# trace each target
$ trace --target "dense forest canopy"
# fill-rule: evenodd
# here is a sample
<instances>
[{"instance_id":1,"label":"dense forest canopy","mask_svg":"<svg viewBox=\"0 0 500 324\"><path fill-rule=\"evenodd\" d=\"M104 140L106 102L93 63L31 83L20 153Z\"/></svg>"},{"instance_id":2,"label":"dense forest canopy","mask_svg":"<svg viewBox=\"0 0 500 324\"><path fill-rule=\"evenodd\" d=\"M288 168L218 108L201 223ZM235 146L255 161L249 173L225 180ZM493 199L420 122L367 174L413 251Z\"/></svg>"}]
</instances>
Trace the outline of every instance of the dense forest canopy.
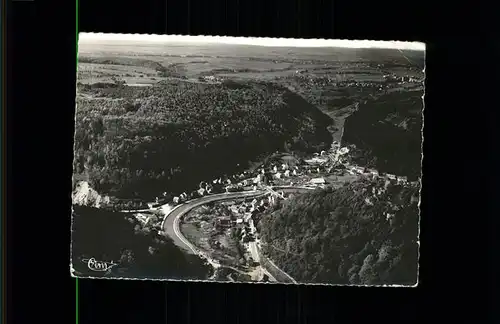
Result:
<instances>
[{"instance_id":1,"label":"dense forest canopy","mask_svg":"<svg viewBox=\"0 0 500 324\"><path fill-rule=\"evenodd\" d=\"M415 178L419 177L421 173L422 118L423 102L423 91L407 91L405 92L396 92L384 95L377 99L359 105L359 109L350 115L345 121L342 141L347 144L355 144L358 149L352 160L357 164L369 167L373 167L380 171Z\"/></svg>"},{"instance_id":2,"label":"dense forest canopy","mask_svg":"<svg viewBox=\"0 0 500 324\"><path fill-rule=\"evenodd\" d=\"M294 197L273 211L265 213L258 222L265 252L280 267L300 282L371 285L382 284L415 284L417 279L418 247L417 243L419 214L418 207L418 187L401 186L382 181L377 182L361 180L335 190L331 188L320 189Z\"/></svg>"},{"instance_id":3,"label":"dense forest canopy","mask_svg":"<svg viewBox=\"0 0 500 324\"><path fill-rule=\"evenodd\" d=\"M160 82L158 86L146 87L129 87L123 84L79 85L80 93L91 94L93 98L78 96L76 119L74 173L86 175L96 190L122 198L138 197L149 199L160 192L172 190L184 190L205 179L235 172L238 164L245 168L247 162L261 156L280 150L311 152L329 147L331 137L327 128L333 121L298 95L274 84L258 83L247 84L238 87L236 83L216 85L181 82Z\"/></svg>"},{"instance_id":4,"label":"dense forest canopy","mask_svg":"<svg viewBox=\"0 0 500 324\"><path fill-rule=\"evenodd\" d=\"M119 264L112 269L114 276L120 276L144 278L160 278L205 279L210 270L197 256L186 254L182 251L167 237L158 235L156 231L146 226L141 226L133 216L101 209L75 205L73 215L72 242L73 268L80 273L89 274L89 270L84 260L92 258L108 262L112 261ZM95 276L100 274L94 272L89 275Z\"/></svg>"}]
</instances>

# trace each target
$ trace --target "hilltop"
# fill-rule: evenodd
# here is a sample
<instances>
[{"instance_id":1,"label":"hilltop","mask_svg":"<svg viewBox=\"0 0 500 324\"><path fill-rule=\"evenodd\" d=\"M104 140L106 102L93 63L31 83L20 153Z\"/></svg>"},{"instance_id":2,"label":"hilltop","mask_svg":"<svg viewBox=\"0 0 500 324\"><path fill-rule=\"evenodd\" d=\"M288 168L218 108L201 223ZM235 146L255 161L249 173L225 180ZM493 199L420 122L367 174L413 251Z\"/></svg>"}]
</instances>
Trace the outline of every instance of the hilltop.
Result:
<instances>
[{"instance_id":1,"label":"hilltop","mask_svg":"<svg viewBox=\"0 0 500 324\"><path fill-rule=\"evenodd\" d=\"M419 214L418 209L418 187L396 185L384 180L373 181L361 180L346 185L339 189L325 188L302 194L285 201L280 207L265 213L258 222L258 226L262 241L263 250L277 265L299 282L342 284L376 285L381 284L415 284L417 279L418 247L417 243Z\"/></svg>"},{"instance_id":2,"label":"hilltop","mask_svg":"<svg viewBox=\"0 0 500 324\"><path fill-rule=\"evenodd\" d=\"M354 163L368 167L372 167L382 172L387 172L416 179L421 173L422 118L423 100L423 91L408 91L406 92L395 92L384 95L375 100L370 100L359 105L357 110L346 118L342 140L343 144L354 144L357 149L352 158Z\"/></svg>"},{"instance_id":3,"label":"hilltop","mask_svg":"<svg viewBox=\"0 0 500 324\"><path fill-rule=\"evenodd\" d=\"M142 87L131 87L119 82L110 84L79 85L76 118L74 173L78 175L85 174L91 187L101 193L122 198L137 198L150 199L167 188L173 188L177 191L192 187L202 179L233 173L246 168L249 162L278 151L316 152L329 146L332 138L327 129L333 121L300 96L283 87L270 83L258 82L207 84L177 80L159 82L156 86Z\"/></svg>"}]
</instances>

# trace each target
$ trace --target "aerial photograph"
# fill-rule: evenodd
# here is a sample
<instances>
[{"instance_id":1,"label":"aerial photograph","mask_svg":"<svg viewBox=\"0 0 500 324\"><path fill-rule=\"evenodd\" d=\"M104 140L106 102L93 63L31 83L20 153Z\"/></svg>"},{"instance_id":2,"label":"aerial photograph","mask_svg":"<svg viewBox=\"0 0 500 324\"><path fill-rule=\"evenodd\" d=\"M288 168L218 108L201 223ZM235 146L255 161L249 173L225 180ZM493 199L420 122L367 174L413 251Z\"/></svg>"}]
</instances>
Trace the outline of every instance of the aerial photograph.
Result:
<instances>
[{"instance_id":1,"label":"aerial photograph","mask_svg":"<svg viewBox=\"0 0 500 324\"><path fill-rule=\"evenodd\" d=\"M120 279L374 286L414 286L418 285L420 200L425 68L425 44L416 42L357 41L103 34L79 33L72 188L70 273L73 277Z\"/></svg>"}]
</instances>

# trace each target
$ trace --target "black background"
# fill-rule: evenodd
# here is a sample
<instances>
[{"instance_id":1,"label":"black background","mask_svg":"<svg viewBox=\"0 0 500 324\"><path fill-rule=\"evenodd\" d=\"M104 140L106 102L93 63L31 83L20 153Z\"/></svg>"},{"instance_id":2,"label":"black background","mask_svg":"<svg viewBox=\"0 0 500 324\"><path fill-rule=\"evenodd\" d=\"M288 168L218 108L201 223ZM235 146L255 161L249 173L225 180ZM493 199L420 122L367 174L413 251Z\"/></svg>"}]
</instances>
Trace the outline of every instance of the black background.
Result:
<instances>
[{"instance_id":1,"label":"black background","mask_svg":"<svg viewBox=\"0 0 500 324\"><path fill-rule=\"evenodd\" d=\"M491 315L495 277L494 254L488 252L488 235L496 227L490 223L491 215L499 215L495 185L499 165L496 161L496 101L499 52L493 27L496 17L474 16L474 6L459 3L375 1L257 1L237 0L217 1L145 0L139 1L81 0L79 14L79 31L90 32L209 35L425 41L427 45L427 67L422 203L420 284L418 288L370 288L198 283L172 283L100 280L80 280L80 323L291 323L409 323L439 321L466 323L492 323L497 321ZM76 25L74 1L49 1L15 2L7 0L8 20L7 66L8 71L6 124L8 144L5 153L7 185L2 206L6 207L7 245L7 314L9 323L43 321L75 323L75 281L69 275L71 169L76 67Z\"/></svg>"}]
</instances>

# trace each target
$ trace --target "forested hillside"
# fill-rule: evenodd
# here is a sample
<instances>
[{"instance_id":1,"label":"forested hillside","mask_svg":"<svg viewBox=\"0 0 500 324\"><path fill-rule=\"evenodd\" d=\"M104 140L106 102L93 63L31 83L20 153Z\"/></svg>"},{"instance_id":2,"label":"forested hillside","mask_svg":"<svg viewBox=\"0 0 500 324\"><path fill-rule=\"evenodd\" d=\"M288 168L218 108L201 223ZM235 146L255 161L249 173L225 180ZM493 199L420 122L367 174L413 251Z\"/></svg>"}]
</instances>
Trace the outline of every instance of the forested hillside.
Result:
<instances>
[{"instance_id":1,"label":"forested hillside","mask_svg":"<svg viewBox=\"0 0 500 324\"><path fill-rule=\"evenodd\" d=\"M376 168L380 171L415 178L419 177L421 173L422 117L423 104L422 91L412 91L410 92L396 92L384 95L375 100L359 105L359 110L351 114L345 121L342 141L346 144L355 144L358 149L352 160L359 165Z\"/></svg>"},{"instance_id":2,"label":"forested hillside","mask_svg":"<svg viewBox=\"0 0 500 324\"><path fill-rule=\"evenodd\" d=\"M146 226L141 226L135 218L131 215L83 206L75 205L73 215L72 240L72 259L74 269L80 273L92 276L99 276L105 273L89 272L87 265L83 260L93 258L97 260L118 263L116 267L112 268L113 276L160 278L205 279L210 270L198 257L183 253L177 246L166 237L158 235L156 231Z\"/></svg>"},{"instance_id":3,"label":"forested hillside","mask_svg":"<svg viewBox=\"0 0 500 324\"><path fill-rule=\"evenodd\" d=\"M109 84L79 85L79 97L77 102L74 171L78 175L85 175L95 190L122 198L140 198L149 199L160 192L171 190L183 190L202 180L225 173L230 174L246 166L246 162L279 150L294 150L306 152L318 151L330 145L331 137L327 129L331 120L301 97L284 88L269 84L254 83L240 86L234 83L213 85L184 82L163 82L153 87L129 87L121 83Z\"/></svg>"},{"instance_id":4,"label":"forested hillside","mask_svg":"<svg viewBox=\"0 0 500 324\"><path fill-rule=\"evenodd\" d=\"M370 285L383 284L415 284L417 279L417 270L418 248L417 242L418 228L418 188L398 186L381 180L377 182L361 180L336 190L330 188L320 189L297 196L287 201L278 209L263 215L258 224L262 236L264 251L275 263L299 282Z\"/></svg>"}]
</instances>

